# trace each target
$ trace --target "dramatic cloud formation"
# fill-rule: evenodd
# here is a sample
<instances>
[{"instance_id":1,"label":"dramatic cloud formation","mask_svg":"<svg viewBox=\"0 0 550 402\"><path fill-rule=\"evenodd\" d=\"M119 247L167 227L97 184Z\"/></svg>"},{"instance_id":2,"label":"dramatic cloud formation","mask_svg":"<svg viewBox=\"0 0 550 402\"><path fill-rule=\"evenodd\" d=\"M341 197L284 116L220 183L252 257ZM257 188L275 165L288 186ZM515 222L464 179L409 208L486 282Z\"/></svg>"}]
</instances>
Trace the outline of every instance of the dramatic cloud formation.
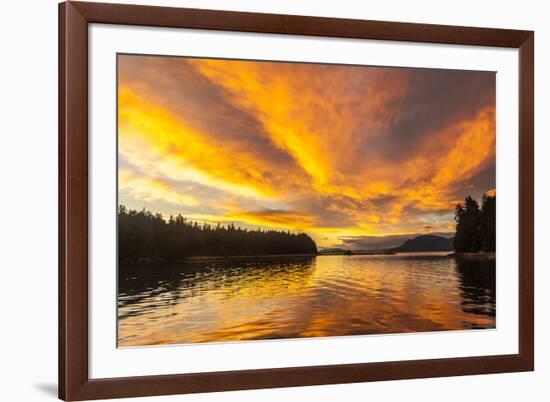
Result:
<instances>
[{"instance_id":1,"label":"dramatic cloud formation","mask_svg":"<svg viewBox=\"0 0 550 402\"><path fill-rule=\"evenodd\" d=\"M453 232L452 207L467 194L478 197L495 187L495 74L487 72L240 61L167 57L120 55L118 60L119 154L119 201L132 208L144 207L167 215L180 213L192 219L211 222L232 222L236 225L306 231L322 246L373 247L385 243L376 239L387 235L385 245L421 232Z\"/></svg>"}]
</instances>

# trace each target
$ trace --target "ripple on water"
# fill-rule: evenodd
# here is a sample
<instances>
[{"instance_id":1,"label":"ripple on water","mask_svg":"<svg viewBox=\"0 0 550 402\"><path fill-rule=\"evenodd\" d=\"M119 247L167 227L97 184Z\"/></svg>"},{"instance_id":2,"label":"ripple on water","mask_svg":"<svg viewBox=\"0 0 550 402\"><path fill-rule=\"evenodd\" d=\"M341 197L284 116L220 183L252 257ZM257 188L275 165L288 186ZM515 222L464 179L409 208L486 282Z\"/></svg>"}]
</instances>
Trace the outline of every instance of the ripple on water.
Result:
<instances>
[{"instance_id":1,"label":"ripple on water","mask_svg":"<svg viewBox=\"0 0 550 402\"><path fill-rule=\"evenodd\" d=\"M495 260L465 262L435 254L425 255L397 255L380 256L319 256L310 258L243 261L216 261L154 267L123 267L119 273L119 344L123 346L180 343L231 341L250 339L272 339L314 336L331 336L428 331L451 329L495 328Z\"/></svg>"}]
</instances>

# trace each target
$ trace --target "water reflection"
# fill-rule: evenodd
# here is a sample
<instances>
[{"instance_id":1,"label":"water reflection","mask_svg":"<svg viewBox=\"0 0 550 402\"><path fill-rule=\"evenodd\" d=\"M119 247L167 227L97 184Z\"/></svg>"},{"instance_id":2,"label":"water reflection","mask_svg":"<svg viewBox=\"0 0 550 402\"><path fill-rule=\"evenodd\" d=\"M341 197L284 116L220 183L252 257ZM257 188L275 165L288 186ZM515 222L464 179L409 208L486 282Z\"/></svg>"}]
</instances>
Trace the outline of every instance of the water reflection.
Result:
<instances>
[{"instance_id":1,"label":"water reflection","mask_svg":"<svg viewBox=\"0 0 550 402\"><path fill-rule=\"evenodd\" d=\"M462 299L461 303L462 307L465 312L483 316L495 317L496 313L495 303L496 295L496 287L495 264L494 260L482 258L456 258L456 268L459 275L460 284L459 287L461 291Z\"/></svg>"},{"instance_id":2,"label":"water reflection","mask_svg":"<svg viewBox=\"0 0 550 402\"><path fill-rule=\"evenodd\" d=\"M456 329L491 328L495 327L495 260L456 260L441 253L368 256L323 256L303 258L261 260L215 260L187 263L175 266L124 266L119 268L119 345L123 346L325 336L430 331Z\"/></svg>"}]
</instances>

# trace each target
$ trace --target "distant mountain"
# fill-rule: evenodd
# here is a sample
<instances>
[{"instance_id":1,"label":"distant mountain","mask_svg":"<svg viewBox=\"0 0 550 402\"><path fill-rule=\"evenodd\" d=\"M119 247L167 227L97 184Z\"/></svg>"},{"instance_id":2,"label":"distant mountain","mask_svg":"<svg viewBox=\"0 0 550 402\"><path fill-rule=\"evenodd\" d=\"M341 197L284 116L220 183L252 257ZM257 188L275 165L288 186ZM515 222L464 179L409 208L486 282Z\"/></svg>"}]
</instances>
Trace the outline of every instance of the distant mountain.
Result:
<instances>
[{"instance_id":1,"label":"distant mountain","mask_svg":"<svg viewBox=\"0 0 550 402\"><path fill-rule=\"evenodd\" d=\"M439 236L433 235L423 235L410 239L406 240L401 246L387 250L393 252L412 252L435 251L453 251L453 238L447 238Z\"/></svg>"}]
</instances>

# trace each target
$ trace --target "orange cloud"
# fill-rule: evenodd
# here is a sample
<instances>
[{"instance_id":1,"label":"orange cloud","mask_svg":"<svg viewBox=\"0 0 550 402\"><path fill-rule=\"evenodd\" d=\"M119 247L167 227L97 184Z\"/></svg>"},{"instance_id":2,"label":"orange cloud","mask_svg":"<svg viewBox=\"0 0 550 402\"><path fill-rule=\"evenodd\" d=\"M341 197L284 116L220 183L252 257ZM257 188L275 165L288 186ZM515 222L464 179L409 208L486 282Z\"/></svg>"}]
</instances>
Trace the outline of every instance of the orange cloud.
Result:
<instances>
[{"instance_id":1,"label":"orange cloud","mask_svg":"<svg viewBox=\"0 0 550 402\"><path fill-rule=\"evenodd\" d=\"M183 121L165 110L150 103L128 88L120 88L118 97L119 117L119 152L135 165L151 164L164 175L176 179L189 179L248 196L261 198L275 195L274 183L270 178L270 166L265 165L260 159L250 157L245 151L230 143L218 143L206 135L191 128Z\"/></svg>"},{"instance_id":2,"label":"orange cloud","mask_svg":"<svg viewBox=\"0 0 550 402\"><path fill-rule=\"evenodd\" d=\"M301 230L312 229L314 222L314 218L306 214L291 211L271 210L265 210L261 211L248 211L234 212L226 214L224 218L246 223L250 225L257 225L266 227L281 228L297 230Z\"/></svg>"},{"instance_id":3,"label":"orange cloud","mask_svg":"<svg viewBox=\"0 0 550 402\"><path fill-rule=\"evenodd\" d=\"M495 75L491 73L412 69L134 56L119 56L119 156L133 176L120 176L121 190L136 197L160 198L174 206L172 211L223 222L234 220L246 224L306 231L319 235L326 233L334 242L338 236L349 236L414 233L427 226L439 232L452 229L452 207L456 201L471 193L480 195L494 186L495 154ZM197 183L206 189L202 193L182 194L161 184L168 182ZM199 212L181 208L193 205L204 208ZM212 202L214 192L218 205Z\"/></svg>"},{"instance_id":4,"label":"orange cloud","mask_svg":"<svg viewBox=\"0 0 550 402\"><path fill-rule=\"evenodd\" d=\"M406 92L406 78L399 76L391 81L385 80L386 69L373 70L367 80L364 75L354 73L360 67L315 67L321 72L312 71L312 65L243 62L239 61L205 60L189 60L203 74L232 93L234 102L256 116L262 123L274 144L292 156L304 171L308 173L316 189L320 191L356 194L353 188L336 184L341 181L340 168L350 163L346 158L362 139L357 134L358 125L362 124L363 136L378 136L398 110L396 106L389 106ZM346 95L356 84L361 85L363 90L359 95L363 98L363 104L357 104L357 99ZM381 187L382 183L373 183L373 187ZM330 75L330 85L326 84Z\"/></svg>"},{"instance_id":5,"label":"orange cloud","mask_svg":"<svg viewBox=\"0 0 550 402\"><path fill-rule=\"evenodd\" d=\"M127 170L119 170L118 174L119 184L119 191L131 193L133 197L150 202L161 200L167 201L177 205L195 206L199 203L191 194L181 194L168 183L158 178L140 176Z\"/></svg>"}]
</instances>

